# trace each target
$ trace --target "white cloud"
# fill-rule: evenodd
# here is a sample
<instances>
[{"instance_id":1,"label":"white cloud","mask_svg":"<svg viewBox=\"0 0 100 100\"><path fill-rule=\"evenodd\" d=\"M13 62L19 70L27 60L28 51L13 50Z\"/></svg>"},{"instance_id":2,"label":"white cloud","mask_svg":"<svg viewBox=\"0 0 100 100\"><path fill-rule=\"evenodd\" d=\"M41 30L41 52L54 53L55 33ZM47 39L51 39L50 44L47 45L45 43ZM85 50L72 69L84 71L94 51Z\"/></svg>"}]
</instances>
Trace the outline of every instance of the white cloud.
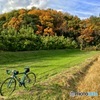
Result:
<instances>
[{"instance_id":1,"label":"white cloud","mask_svg":"<svg viewBox=\"0 0 100 100\"><path fill-rule=\"evenodd\" d=\"M34 6L38 8L47 8L48 2L50 0L30 0L30 4L26 7L28 8L32 8L30 7Z\"/></svg>"},{"instance_id":2,"label":"white cloud","mask_svg":"<svg viewBox=\"0 0 100 100\"><path fill-rule=\"evenodd\" d=\"M100 12L100 5L99 7L100 3L100 0L50 0L54 3L50 4L49 4L51 8L56 9L57 10L62 9L62 11L67 12L73 15L76 15L82 19L90 17L91 15L98 16Z\"/></svg>"},{"instance_id":3,"label":"white cloud","mask_svg":"<svg viewBox=\"0 0 100 100\"><path fill-rule=\"evenodd\" d=\"M64 12L63 9L59 9L56 11L60 12L58 11Z\"/></svg>"},{"instance_id":4,"label":"white cloud","mask_svg":"<svg viewBox=\"0 0 100 100\"><path fill-rule=\"evenodd\" d=\"M10 11L14 9L25 8L30 8L34 6L40 8L47 8L47 5L49 0L0 0L0 13L2 13Z\"/></svg>"},{"instance_id":5,"label":"white cloud","mask_svg":"<svg viewBox=\"0 0 100 100\"><path fill-rule=\"evenodd\" d=\"M92 15L93 13L94 12L84 11L75 11L76 14L81 14L88 15Z\"/></svg>"},{"instance_id":6,"label":"white cloud","mask_svg":"<svg viewBox=\"0 0 100 100\"><path fill-rule=\"evenodd\" d=\"M100 11L100 0L0 0L0 13L2 13L10 11L14 9L24 8L28 8L29 9L34 6L39 8L44 9L49 8L54 9L58 11L61 11L71 13L69 14L80 16L78 17L83 18L90 17L92 15L97 15L95 16L99 15Z\"/></svg>"},{"instance_id":7,"label":"white cloud","mask_svg":"<svg viewBox=\"0 0 100 100\"><path fill-rule=\"evenodd\" d=\"M100 6L99 3L99 2L94 1L96 2L91 1L93 2L85 1L83 1L83 0L79 2L83 3L87 5L94 6Z\"/></svg>"}]
</instances>

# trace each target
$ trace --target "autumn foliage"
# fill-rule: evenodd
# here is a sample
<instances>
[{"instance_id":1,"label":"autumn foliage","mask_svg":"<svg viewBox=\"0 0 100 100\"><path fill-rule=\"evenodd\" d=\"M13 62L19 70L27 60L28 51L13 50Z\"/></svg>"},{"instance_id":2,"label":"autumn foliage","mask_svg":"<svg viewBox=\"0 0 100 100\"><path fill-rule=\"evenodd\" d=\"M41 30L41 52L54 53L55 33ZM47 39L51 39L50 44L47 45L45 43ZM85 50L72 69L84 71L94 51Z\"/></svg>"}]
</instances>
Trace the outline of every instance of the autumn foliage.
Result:
<instances>
[{"instance_id":1,"label":"autumn foliage","mask_svg":"<svg viewBox=\"0 0 100 100\"><path fill-rule=\"evenodd\" d=\"M76 16L73 16L67 13L65 13L58 11L50 9L45 10L41 10L33 7L32 9L28 10L24 9L14 10L12 12L6 13L0 15L0 45L6 45L4 43L4 39L10 36L12 39L14 35L17 39L19 39L18 36L21 38L22 34L25 38L22 40L25 42L24 40L26 37L24 36L30 35L29 37L26 38L31 38L31 39L28 39L27 43L31 44L32 47L33 40L31 41L32 38L30 37L33 33L37 38L37 34L39 39L41 36L41 40L42 40L42 36L46 38L48 35L48 37L53 36L51 37L58 36L62 36L66 39L68 40L68 38L74 43L75 41L75 45L77 44L76 48L77 47L83 49L90 46L94 46L98 47L100 44L100 17L91 16L90 18L82 20ZM27 28L27 32L26 33L25 28ZM28 34L28 32L29 30L31 34ZM0 48L1 50L2 48L2 46ZM10 31L10 32L7 31L11 30ZM12 33L10 33L11 31ZM13 35L11 34L13 33ZM37 43L36 45L38 45Z\"/></svg>"}]
</instances>

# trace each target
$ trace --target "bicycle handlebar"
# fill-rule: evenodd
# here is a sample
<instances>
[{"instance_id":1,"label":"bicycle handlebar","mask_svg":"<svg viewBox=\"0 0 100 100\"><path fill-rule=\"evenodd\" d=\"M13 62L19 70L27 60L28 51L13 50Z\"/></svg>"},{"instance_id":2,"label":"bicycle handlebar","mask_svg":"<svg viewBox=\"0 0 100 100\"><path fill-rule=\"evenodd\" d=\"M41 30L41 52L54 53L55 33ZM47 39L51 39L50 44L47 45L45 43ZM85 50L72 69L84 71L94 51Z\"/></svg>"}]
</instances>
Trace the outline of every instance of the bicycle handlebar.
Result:
<instances>
[{"instance_id":1,"label":"bicycle handlebar","mask_svg":"<svg viewBox=\"0 0 100 100\"><path fill-rule=\"evenodd\" d=\"M20 71L12 70L6 70L6 73L10 75L11 73L15 75L20 74L28 73L30 70L29 68L25 68L25 71L21 73L18 72Z\"/></svg>"},{"instance_id":2,"label":"bicycle handlebar","mask_svg":"<svg viewBox=\"0 0 100 100\"><path fill-rule=\"evenodd\" d=\"M10 75L11 73L15 75L19 74L19 71L13 70L6 70L6 73Z\"/></svg>"}]
</instances>

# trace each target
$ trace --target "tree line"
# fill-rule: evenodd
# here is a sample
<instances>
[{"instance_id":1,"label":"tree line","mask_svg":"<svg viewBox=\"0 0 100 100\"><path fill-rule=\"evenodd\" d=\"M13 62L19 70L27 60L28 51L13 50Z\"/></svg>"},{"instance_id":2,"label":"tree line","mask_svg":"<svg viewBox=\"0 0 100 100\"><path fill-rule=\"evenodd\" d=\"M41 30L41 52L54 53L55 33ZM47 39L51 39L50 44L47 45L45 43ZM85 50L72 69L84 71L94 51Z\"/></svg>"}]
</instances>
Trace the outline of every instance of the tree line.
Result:
<instances>
[{"instance_id":1,"label":"tree line","mask_svg":"<svg viewBox=\"0 0 100 100\"><path fill-rule=\"evenodd\" d=\"M55 49L74 48L86 49L90 48L93 49L100 50L100 17L94 16L92 16L89 18L82 20L76 16L70 15L69 13L65 13L51 9L43 10L36 8L35 9L34 7L29 10L25 9L14 10L8 13L1 14L0 17L0 50L13 51L26 50L30 50L49 49Z\"/></svg>"}]
</instances>

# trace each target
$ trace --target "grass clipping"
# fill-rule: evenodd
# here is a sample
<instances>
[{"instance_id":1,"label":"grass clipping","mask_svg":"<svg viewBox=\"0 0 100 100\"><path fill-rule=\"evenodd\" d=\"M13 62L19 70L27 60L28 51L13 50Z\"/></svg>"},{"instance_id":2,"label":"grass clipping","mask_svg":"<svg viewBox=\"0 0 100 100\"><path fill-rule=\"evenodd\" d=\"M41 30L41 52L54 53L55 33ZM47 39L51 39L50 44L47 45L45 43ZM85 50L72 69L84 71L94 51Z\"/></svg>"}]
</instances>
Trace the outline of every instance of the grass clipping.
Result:
<instances>
[{"instance_id":1,"label":"grass clipping","mask_svg":"<svg viewBox=\"0 0 100 100\"><path fill-rule=\"evenodd\" d=\"M73 81L76 82L78 82L81 77L86 74L87 71L96 60L97 62L98 57L97 56L90 58L85 61L83 61L85 62L77 66L72 67L68 69L67 70L60 73L51 77L44 82L39 83L42 84L47 85L54 84L58 84L62 86L70 87L70 86L74 85Z\"/></svg>"},{"instance_id":2,"label":"grass clipping","mask_svg":"<svg viewBox=\"0 0 100 100\"><path fill-rule=\"evenodd\" d=\"M94 63L87 72L86 76L84 77L82 81L78 81L80 82L78 83L76 89L77 87L77 91L84 92L97 92L98 94L98 96L79 96L75 97L75 100L100 100L100 94L99 96L100 92L100 57L97 58L99 59L95 62Z\"/></svg>"},{"instance_id":3,"label":"grass clipping","mask_svg":"<svg viewBox=\"0 0 100 100\"><path fill-rule=\"evenodd\" d=\"M98 65L96 66L97 68L98 69L94 68L93 70L92 66L93 68L94 63L97 62L98 58L98 56L96 56L88 59L83 63L78 66L75 66L61 73L49 78L49 79L42 83L40 84L43 85L44 85L48 87L53 86L57 88L56 90L59 90L55 92L58 92L60 89L60 96L55 95L59 98L58 99L62 100L71 99L75 99L77 100L78 98L71 98L69 94L70 94L71 91L77 91L84 92L82 91L86 92L93 91L96 90L95 91L98 89L94 88L97 86L95 85L100 83L100 81L96 80L97 79L96 78L98 75L98 73L100 77L100 72L97 72L100 71L100 68L98 70L99 65L98 67ZM89 81L88 82L89 83L85 83L84 84L83 79ZM93 83L93 81L96 81L98 82L96 84L96 82L93 84L91 85L91 82ZM79 100L90 100L88 99L81 99L79 98ZM95 87L93 88L95 89L91 90L91 87L90 86ZM88 72L89 70L91 74L87 75L89 76L86 75L88 74ZM84 77L88 76L87 77L87 78L88 79L84 79ZM90 88L89 91L87 88ZM92 82L91 80L90 82L90 78L92 80ZM85 90L85 86L86 88L87 90ZM93 80L92 79L94 78L95 80ZM95 70L95 74L94 72ZM92 68L92 71L91 69Z\"/></svg>"},{"instance_id":4,"label":"grass clipping","mask_svg":"<svg viewBox=\"0 0 100 100\"><path fill-rule=\"evenodd\" d=\"M67 69L67 70L60 73L51 77L45 81L39 83L35 85L32 89L33 90L31 90L26 93L27 92L23 93L19 92L20 94L21 95L16 95L16 98L15 96L11 99L9 100L19 100L17 99L22 100L20 99L25 100L27 100L27 98L30 100L91 100L92 97L85 97L87 98L81 97L83 98L79 97L70 97L70 95L69 95L71 91L78 91L82 92L84 91L86 92L100 90L99 87L100 85L95 85L100 83L100 78L98 81L99 76L97 79L98 74L100 76L100 68L99 68L100 66L98 65L94 67L93 67L95 63L98 63L99 65L99 61L97 56L93 57L88 59L78 66L75 66L71 68ZM96 100L98 99L94 99L92 100ZM99 98L98 100L100 100Z\"/></svg>"}]
</instances>

